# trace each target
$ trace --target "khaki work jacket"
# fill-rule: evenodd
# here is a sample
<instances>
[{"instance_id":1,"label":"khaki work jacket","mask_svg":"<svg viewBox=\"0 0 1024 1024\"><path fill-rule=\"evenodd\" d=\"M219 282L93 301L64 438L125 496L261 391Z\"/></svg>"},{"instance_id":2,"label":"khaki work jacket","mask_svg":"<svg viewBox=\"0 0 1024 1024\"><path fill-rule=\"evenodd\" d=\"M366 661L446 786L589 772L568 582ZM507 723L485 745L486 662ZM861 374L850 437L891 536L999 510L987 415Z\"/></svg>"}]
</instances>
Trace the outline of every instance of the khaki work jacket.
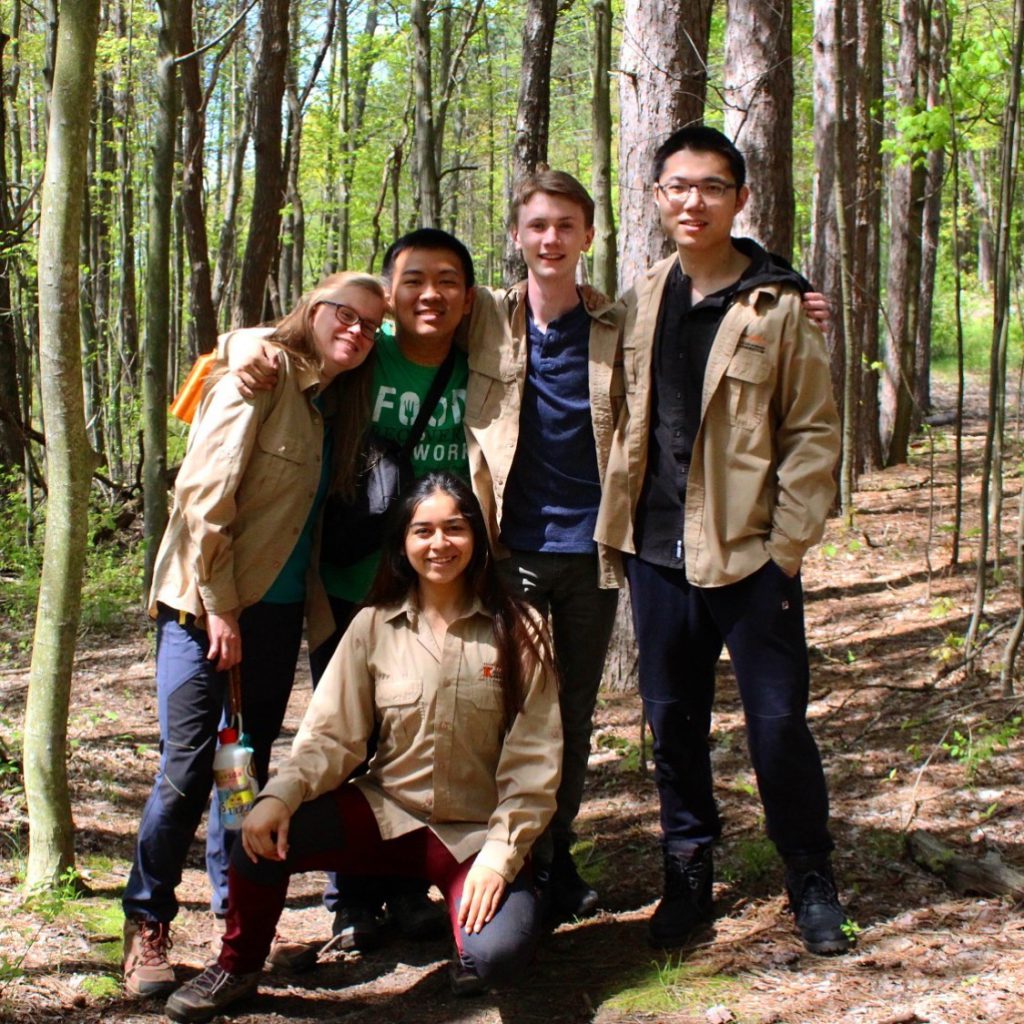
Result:
<instances>
[{"instance_id":1,"label":"khaki work jacket","mask_svg":"<svg viewBox=\"0 0 1024 1024\"><path fill-rule=\"evenodd\" d=\"M155 616L157 602L194 615L201 626L207 612L223 613L239 610L262 599L289 557L311 510L321 475L323 418L311 402L318 392L318 372L312 367L300 364L281 351L277 384L272 391L259 392L252 400L241 397L234 378L225 375L212 386L204 398L190 431L186 456L177 475L170 519L157 554L149 603L150 614ZM333 629L328 602L317 572L318 536L307 575L307 608L311 644Z\"/></svg>"},{"instance_id":2,"label":"khaki work jacket","mask_svg":"<svg viewBox=\"0 0 1024 1024\"><path fill-rule=\"evenodd\" d=\"M819 540L835 493L834 470L840 443L838 418L832 394L829 367L821 333L803 314L799 293L789 286L768 283L739 294L724 316L710 352L703 387L701 420L694 445L686 492L684 528L685 569L688 580L696 586L714 587L736 582L760 568L770 558L791 576L798 571L807 548ZM626 403L616 427L596 533L597 541L624 552L634 552L633 531L637 506L646 473L650 430L652 351L665 283L677 255L656 263L624 298L627 309L624 348Z\"/></svg>"},{"instance_id":3,"label":"khaki work jacket","mask_svg":"<svg viewBox=\"0 0 1024 1024\"><path fill-rule=\"evenodd\" d=\"M504 492L515 455L519 434L519 420L527 372L528 352L526 282L505 291L477 288L469 328L469 376L465 422L472 486L481 503L491 542L498 556L508 553L498 544ZM594 438L600 479L604 485L615 423L624 402L621 339L624 310L621 303L606 301L594 309L587 309L591 322L589 341L589 386ZM607 546L599 551L600 586L617 587L622 577L618 553Z\"/></svg>"},{"instance_id":4,"label":"khaki work jacket","mask_svg":"<svg viewBox=\"0 0 1024 1024\"><path fill-rule=\"evenodd\" d=\"M379 725L378 745L367 774L352 781L365 795L385 841L427 826L460 863L472 855L511 883L522 867L527 853L552 816L561 772L562 734L556 680L540 669L526 683L522 708L507 731L491 619L479 603L450 626L440 646L412 598L399 607L363 609L356 615L314 693L289 754L261 795L278 797L294 813L298 806L338 787L365 758L369 738Z\"/></svg>"}]
</instances>

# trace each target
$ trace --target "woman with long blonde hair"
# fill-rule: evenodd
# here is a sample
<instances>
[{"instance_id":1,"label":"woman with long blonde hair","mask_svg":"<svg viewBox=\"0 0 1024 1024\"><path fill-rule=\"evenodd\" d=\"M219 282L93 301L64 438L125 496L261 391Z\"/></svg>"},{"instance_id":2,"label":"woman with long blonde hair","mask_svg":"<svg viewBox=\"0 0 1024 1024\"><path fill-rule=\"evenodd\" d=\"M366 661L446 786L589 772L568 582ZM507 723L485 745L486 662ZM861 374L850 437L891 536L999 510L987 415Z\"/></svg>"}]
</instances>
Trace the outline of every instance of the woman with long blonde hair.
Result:
<instances>
[{"instance_id":1,"label":"woman with long blonde hair","mask_svg":"<svg viewBox=\"0 0 1024 1024\"><path fill-rule=\"evenodd\" d=\"M160 727L160 766L140 823L134 861L123 899L125 918L124 972L126 992L139 997L165 993L176 985L168 955L170 922L179 910L175 894L188 849L210 796L218 728L228 703L228 670L240 666L241 713L260 783L266 782L271 746L279 732L291 690L304 617L312 633L329 634L333 625L316 562L318 512L329 490L352 491L356 455L367 420L372 347L386 307L382 282L368 274L342 273L326 278L274 327L262 330L278 351L279 377L273 389L244 398L229 375L213 373L190 433L187 452L177 476L171 516L156 559L148 611L157 621L156 677Z\"/></svg>"}]
</instances>

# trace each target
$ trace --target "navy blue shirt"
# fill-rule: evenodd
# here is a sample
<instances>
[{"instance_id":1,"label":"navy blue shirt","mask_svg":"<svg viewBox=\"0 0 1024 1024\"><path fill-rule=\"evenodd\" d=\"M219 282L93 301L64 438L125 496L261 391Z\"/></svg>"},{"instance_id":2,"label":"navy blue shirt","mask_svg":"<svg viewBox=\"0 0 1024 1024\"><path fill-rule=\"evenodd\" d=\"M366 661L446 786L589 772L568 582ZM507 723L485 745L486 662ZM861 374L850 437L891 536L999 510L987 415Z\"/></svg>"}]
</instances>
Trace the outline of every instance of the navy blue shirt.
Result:
<instances>
[{"instance_id":1,"label":"navy blue shirt","mask_svg":"<svg viewBox=\"0 0 1024 1024\"><path fill-rule=\"evenodd\" d=\"M590 317L582 303L550 323L546 331L539 330L528 310L528 366L520 415L518 442L503 502L501 540L511 549L534 552L589 553L595 549L593 537L600 498L600 482L590 405L589 376Z\"/></svg>"}]
</instances>

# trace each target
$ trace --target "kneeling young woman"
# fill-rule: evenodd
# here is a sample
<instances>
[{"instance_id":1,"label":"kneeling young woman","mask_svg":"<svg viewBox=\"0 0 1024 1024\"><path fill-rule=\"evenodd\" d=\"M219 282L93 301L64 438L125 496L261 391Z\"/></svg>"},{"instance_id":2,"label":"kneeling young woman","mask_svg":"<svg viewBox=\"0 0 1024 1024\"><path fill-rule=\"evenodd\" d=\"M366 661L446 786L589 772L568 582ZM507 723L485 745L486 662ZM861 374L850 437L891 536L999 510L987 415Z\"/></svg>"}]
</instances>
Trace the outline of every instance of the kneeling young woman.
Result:
<instances>
[{"instance_id":1,"label":"kneeling young woman","mask_svg":"<svg viewBox=\"0 0 1024 1024\"><path fill-rule=\"evenodd\" d=\"M495 572L479 507L467 484L451 473L433 473L420 480L400 505L367 606L357 614L314 694L290 753L248 817L230 863L227 926L218 960L168 999L167 1014L178 1021L204 1021L255 990L294 872L329 869L345 874L419 876L440 888L448 906L457 953L452 978L467 987L514 979L531 956L541 922L526 855L552 816L560 773L562 740L555 672L540 618L504 591ZM363 759L374 728L380 728L378 745L366 775L344 782Z\"/></svg>"}]
</instances>

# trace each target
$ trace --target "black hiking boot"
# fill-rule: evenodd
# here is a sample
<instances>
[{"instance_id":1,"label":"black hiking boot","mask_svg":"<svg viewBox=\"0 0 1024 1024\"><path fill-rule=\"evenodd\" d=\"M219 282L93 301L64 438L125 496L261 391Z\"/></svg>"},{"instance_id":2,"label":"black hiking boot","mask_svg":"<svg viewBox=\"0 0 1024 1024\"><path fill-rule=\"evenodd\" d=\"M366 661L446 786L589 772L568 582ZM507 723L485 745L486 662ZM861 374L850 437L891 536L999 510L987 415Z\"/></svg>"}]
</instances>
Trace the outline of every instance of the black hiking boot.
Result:
<instances>
[{"instance_id":1,"label":"black hiking boot","mask_svg":"<svg viewBox=\"0 0 1024 1024\"><path fill-rule=\"evenodd\" d=\"M556 842L551 863L548 869L546 885L547 886L548 912L554 917L560 919L581 918L591 916L596 912L599 902L599 895L580 875L573 859L569 845Z\"/></svg>"},{"instance_id":2,"label":"black hiking boot","mask_svg":"<svg viewBox=\"0 0 1024 1024\"><path fill-rule=\"evenodd\" d=\"M665 948L683 945L711 921L713 914L712 892L714 868L711 846L701 846L691 853L664 851L664 893L649 922L648 941L654 947Z\"/></svg>"},{"instance_id":3,"label":"black hiking boot","mask_svg":"<svg viewBox=\"0 0 1024 1024\"><path fill-rule=\"evenodd\" d=\"M827 858L792 858L787 860L785 881L790 907L805 946L812 953L825 955L843 953L849 950L854 942L853 926L839 900L832 870Z\"/></svg>"}]
</instances>

